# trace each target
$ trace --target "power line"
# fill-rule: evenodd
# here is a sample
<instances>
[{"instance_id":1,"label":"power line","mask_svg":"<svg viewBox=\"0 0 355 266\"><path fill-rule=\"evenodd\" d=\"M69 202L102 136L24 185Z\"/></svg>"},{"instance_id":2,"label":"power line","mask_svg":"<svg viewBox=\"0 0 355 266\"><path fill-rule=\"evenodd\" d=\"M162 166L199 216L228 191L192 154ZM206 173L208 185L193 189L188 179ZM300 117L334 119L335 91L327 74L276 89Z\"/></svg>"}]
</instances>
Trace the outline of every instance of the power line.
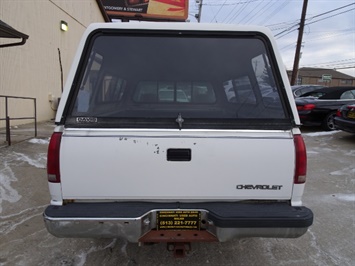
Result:
<instances>
[{"instance_id":1,"label":"power line","mask_svg":"<svg viewBox=\"0 0 355 266\"><path fill-rule=\"evenodd\" d=\"M295 20L294 20L287 22L285 22L276 24L264 25L267 27L271 30L273 31L280 30L291 27L292 26L297 25L299 23L299 19Z\"/></svg>"},{"instance_id":2,"label":"power line","mask_svg":"<svg viewBox=\"0 0 355 266\"><path fill-rule=\"evenodd\" d=\"M337 69L350 69L355 68L355 63L351 64L353 65L338 65L340 66L336 65L316 65L312 66L302 65L301 68L305 67L316 68L320 68Z\"/></svg>"},{"instance_id":3,"label":"power line","mask_svg":"<svg viewBox=\"0 0 355 266\"><path fill-rule=\"evenodd\" d=\"M243 2L240 1L236 3L229 3L223 4L226 6L236 6L240 4L243 4L249 2L256 2L261 0L247 0ZM207 3L202 5L206 6L219 6L222 4L218 3Z\"/></svg>"},{"instance_id":4,"label":"power line","mask_svg":"<svg viewBox=\"0 0 355 266\"><path fill-rule=\"evenodd\" d=\"M338 10L345 8L352 5L355 5L355 3L351 3L353 4L349 4L335 9L319 14L314 16L308 19L312 19L320 16L325 15Z\"/></svg>"},{"instance_id":5,"label":"power line","mask_svg":"<svg viewBox=\"0 0 355 266\"><path fill-rule=\"evenodd\" d=\"M337 67L334 69L350 69L355 68L355 65L351 66L343 67Z\"/></svg>"},{"instance_id":6,"label":"power line","mask_svg":"<svg viewBox=\"0 0 355 266\"><path fill-rule=\"evenodd\" d=\"M355 32L355 28L349 28L351 29L340 30L340 32L329 32L329 34L325 34L317 35L310 39L306 38L308 39L304 42L308 42L307 43L311 41L314 42L321 41L324 39L331 38L342 35L346 35L351 34L354 32ZM289 44L279 48L280 51L287 50L294 47L295 45L295 41L293 41L293 42Z\"/></svg>"},{"instance_id":7,"label":"power line","mask_svg":"<svg viewBox=\"0 0 355 266\"><path fill-rule=\"evenodd\" d=\"M280 3L277 1L272 1L268 2L271 4L269 6L265 6L265 7L262 11L262 13L258 16L260 17L264 15L270 8L276 4Z\"/></svg>"},{"instance_id":8,"label":"power line","mask_svg":"<svg viewBox=\"0 0 355 266\"><path fill-rule=\"evenodd\" d=\"M282 47L279 49L280 51L285 50L292 48L296 46L296 43L294 42L292 43Z\"/></svg>"},{"instance_id":9,"label":"power line","mask_svg":"<svg viewBox=\"0 0 355 266\"><path fill-rule=\"evenodd\" d=\"M54 4L53 0L49 0L50 4L51 3L63 12L74 20L80 25L85 28L87 28L87 26L86 26L73 16L70 14L65 10L61 7L55 3Z\"/></svg>"},{"instance_id":10,"label":"power line","mask_svg":"<svg viewBox=\"0 0 355 266\"><path fill-rule=\"evenodd\" d=\"M223 7L227 0L224 1L224 2L220 7L218 11L215 15L211 21L212 22L217 16ZM216 21L217 23L217 20Z\"/></svg>"},{"instance_id":11,"label":"power line","mask_svg":"<svg viewBox=\"0 0 355 266\"><path fill-rule=\"evenodd\" d=\"M235 4L233 8L228 14L222 22L225 22L227 19L234 11L238 6L238 5L242 3L240 2L239 2Z\"/></svg>"},{"instance_id":12,"label":"power line","mask_svg":"<svg viewBox=\"0 0 355 266\"><path fill-rule=\"evenodd\" d=\"M299 23L293 25L281 32L275 35L275 37L281 36L276 39L279 39L292 32L296 31L298 29L294 29L294 27L299 25ZM355 5L355 3L351 3L353 4L346 5L339 8L334 9L317 15L310 18L307 18L306 21L311 20L314 18L322 16L336 11L347 7L353 5ZM349 12L355 9L355 8L348 10L335 14L331 16L326 17L312 22L307 23L304 25L310 25L315 23L332 17ZM283 34L282 36L279 35Z\"/></svg>"},{"instance_id":13,"label":"power line","mask_svg":"<svg viewBox=\"0 0 355 266\"><path fill-rule=\"evenodd\" d=\"M349 12L353 10L355 10L355 8L353 8L333 15L331 16L326 17L322 19L317 20L306 24L306 25L310 25L315 23L329 18L334 17L338 15L343 14Z\"/></svg>"},{"instance_id":14,"label":"power line","mask_svg":"<svg viewBox=\"0 0 355 266\"><path fill-rule=\"evenodd\" d=\"M292 32L297 30L298 29L292 30L292 29L299 26L299 23L295 24L291 26L285 30L275 35L275 37L281 36L279 38L275 38L278 39L285 36L286 35ZM285 33L284 35L280 36L281 34Z\"/></svg>"},{"instance_id":15,"label":"power line","mask_svg":"<svg viewBox=\"0 0 355 266\"><path fill-rule=\"evenodd\" d=\"M259 6L259 10L258 8L257 11L255 10L253 11L256 11L256 13L254 13L254 15L249 18L246 22L247 23L249 22L257 16L259 15L259 14L263 9L264 8L270 3L266 3L265 5L262 5L262 2L264 1L262 1ZM248 15L252 13L250 11L250 13Z\"/></svg>"},{"instance_id":16,"label":"power line","mask_svg":"<svg viewBox=\"0 0 355 266\"><path fill-rule=\"evenodd\" d=\"M321 63L309 64L302 64L301 68L302 67L321 68L343 69L350 69L355 68L355 58L351 58L347 59L340 60L325 62Z\"/></svg>"},{"instance_id":17,"label":"power line","mask_svg":"<svg viewBox=\"0 0 355 266\"><path fill-rule=\"evenodd\" d=\"M354 30L350 31L336 32L335 32L327 34L313 36L313 38L309 39L307 37L307 42L312 41L320 41L324 39L336 37L336 36L352 34L354 32L355 32Z\"/></svg>"},{"instance_id":18,"label":"power line","mask_svg":"<svg viewBox=\"0 0 355 266\"><path fill-rule=\"evenodd\" d=\"M214 9L210 6L209 5L212 15L214 15L214 18L216 16L215 13ZM203 4L204 7L206 4ZM213 20L209 21L212 22L212 21ZM200 15L202 15L201 13ZM216 20L216 22L217 22L217 21Z\"/></svg>"},{"instance_id":19,"label":"power line","mask_svg":"<svg viewBox=\"0 0 355 266\"><path fill-rule=\"evenodd\" d=\"M259 5L259 8L257 12L255 12L257 10L254 10L248 13L241 21L240 19L240 22L244 20L246 18L254 11L255 13L244 23L246 23L251 22L249 21L255 18L255 17L259 15L260 12L262 12L262 10L266 8L271 2L267 2L267 3L263 5L262 3L265 1L261 1Z\"/></svg>"},{"instance_id":20,"label":"power line","mask_svg":"<svg viewBox=\"0 0 355 266\"><path fill-rule=\"evenodd\" d=\"M230 23L234 21L246 8L252 1L253 0L249 0L245 2L244 2L240 9L236 12L236 14L226 23Z\"/></svg>"},{"instance_id":21,"label":"power line","mask_svg":"<svg viewBox=\"0 0 355 266\"><path fill-rule=\"evenodd\" d=\"M263 24L270 20L271 18L277 14L283 9L291 2L287 0L285 0L281 5L280 7L275 9L273 13L272 13L262 21L261 20L261 24Z\"/></svg>"},{"instance_id":22,"label":"power line","mask_svg":"<svg viewBox=\"0 0 355 266\"><path fill-rule=\"evenodd\" d=\"M308 64L305 66L321 65L326 65L324 66L331 65L335 65L344 64L355 63L355 58L348 58L350 59L346 59L340 60L332 61L321 63L312 64Z\"/></svg>"}]
</instances>

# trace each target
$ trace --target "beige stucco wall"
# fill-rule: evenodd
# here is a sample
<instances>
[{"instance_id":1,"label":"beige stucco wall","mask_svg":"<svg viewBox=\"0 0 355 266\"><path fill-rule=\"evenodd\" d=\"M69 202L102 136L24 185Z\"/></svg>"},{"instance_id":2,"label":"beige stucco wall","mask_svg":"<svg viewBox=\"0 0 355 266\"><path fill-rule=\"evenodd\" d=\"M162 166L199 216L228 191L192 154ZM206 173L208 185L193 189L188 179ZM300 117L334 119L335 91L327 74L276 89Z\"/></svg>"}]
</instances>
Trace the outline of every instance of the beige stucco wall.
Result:
<instances>
[{"instance_id":1,"label":"beige stucco wall","mask_svg":"<svg viewBox=\"0 0 355 266\"><path fill-rule=\"evenodd\" d=\"M64 80L65 82L73 57L82 34L88 25L93 22L103 22L104 20L97 4L96 0L0 0L0 19L15 29L30 36L25 45L12 47L0 48L0 95L33 97L37 99L37 113L38 121L51 120L55 115L55 102L51 105L49 101L49 93L56 99L61 96L61 74L59 61L58 48L60 49ZM22 100L10 100L9 117L33 116L33 104ZM60 20L67 21L69 28L68 32L60 31ZM0 98L0 118L5 118L4 100ZM29 120L11 121L11 125L33 122ZM0 38L0 44L10 42L4 38ZM5 125L4 121L0 121L0 128ZM17 43L20 39L12 39Z\"/></svg>"}]
</instances>

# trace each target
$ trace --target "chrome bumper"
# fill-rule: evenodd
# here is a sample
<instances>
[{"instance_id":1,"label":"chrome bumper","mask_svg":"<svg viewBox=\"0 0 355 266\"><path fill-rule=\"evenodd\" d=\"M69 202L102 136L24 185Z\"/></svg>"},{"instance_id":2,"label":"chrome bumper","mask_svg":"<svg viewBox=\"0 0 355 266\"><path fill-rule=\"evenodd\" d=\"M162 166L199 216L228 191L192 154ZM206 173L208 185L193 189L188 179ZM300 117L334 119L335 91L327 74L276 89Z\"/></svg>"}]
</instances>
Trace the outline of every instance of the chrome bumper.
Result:
<instances>
[{"instance_id":1,"label":"chrome bumper","mask_svg":"<svg viewBox=\"0 0 355 266\"><path fill-rule=\"evenodd\" d=\"M175 203L160 204L152 203L142 203L143 207L137 207L140 203L74 203L63 206L48 206L44 213L44 220L48 231L55 236L60 237L67 237L112 238L123 238L131 242L139 242L142 237L152 230L156 230L157 211L187 210L200 211L201 215L201 225L200 230L206 231L217 238L218 241L222 242L230 240L234 238L253 237L294 238L301 236L306 233L308 228L313 223L313 213L308 209L304 207L299 207L279 208L277 204L271 208L279 211L274 215L265 216L265 206L269 206L264 204L250 205L235 203L205 203L201 204L195 203L187 203L183 204ZM131 215L135 213L144 213L136 217L127 217L128 213ZM249 209L253 209L251 213L246 212L240 213L243 209ZM291 208L287 214L282 214L282 210L287 210ZM234 213L233 206L238 214ZM258 209L262 212L258 215ZM127 213L122 213L125 209ZM223 209L227 209L224 213Z\"/></svg>"}]
</instances>

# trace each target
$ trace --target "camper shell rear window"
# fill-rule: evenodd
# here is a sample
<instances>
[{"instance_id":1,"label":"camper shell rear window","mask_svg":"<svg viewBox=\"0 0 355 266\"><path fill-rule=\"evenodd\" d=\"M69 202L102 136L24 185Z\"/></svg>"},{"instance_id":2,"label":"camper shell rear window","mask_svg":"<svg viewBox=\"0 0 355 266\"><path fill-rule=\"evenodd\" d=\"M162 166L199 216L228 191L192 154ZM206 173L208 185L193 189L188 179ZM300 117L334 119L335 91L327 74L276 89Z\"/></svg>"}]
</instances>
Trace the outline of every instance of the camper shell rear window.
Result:
<instances>
[{"instance_id":1,"label":"camper shell rear window","mask_svg":"<svg viewBox=\"0 0 355 266\"><path fill-rule=\"evenodd\" d=\"M262 35L254 33L249 34L196 32L156 32L108 30L94 33L88 40L77 71L70 96L71 101L67 104L63 118L64 123L71 126L149 128L253 128L263 126L269 128L290 128L293 121L278 69L275 64L274 56L269 48L268 40ZM185 121L181 124L176 122L179 117Z\"/></svg>"}]
</instances>

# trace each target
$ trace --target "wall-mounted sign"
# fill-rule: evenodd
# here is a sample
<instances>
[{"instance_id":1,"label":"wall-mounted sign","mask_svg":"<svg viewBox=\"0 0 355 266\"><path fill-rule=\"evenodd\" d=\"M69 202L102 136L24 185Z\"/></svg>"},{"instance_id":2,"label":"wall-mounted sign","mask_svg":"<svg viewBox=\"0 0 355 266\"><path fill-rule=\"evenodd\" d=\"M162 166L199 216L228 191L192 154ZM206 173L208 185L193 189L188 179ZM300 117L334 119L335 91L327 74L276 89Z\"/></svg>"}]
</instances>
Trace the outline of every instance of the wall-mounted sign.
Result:
<instances>
[{"instance_id":1,"label":"wall-mounted sign","mask_svg":"<svg viewBox=\"0 0 355 266\"><path fill-rule=\"evenodd\" d=\"M113 19L134 20L146 20L153 21L151 20L164 21L186 21L188 14L188 0L96 0L104 16L106 21L112 21Z\"/></svg>"},{"instance_id":2,"label":"wall-mounted sign","mask_svg":"<svg viewBox=\"0 0 355 266\"><path fill-rule=\"evenodd\" d=\"M328 74L323 74L322 77L322 81L331 81L332 79L332 75Z\"/></svg>"}]
</instances>

